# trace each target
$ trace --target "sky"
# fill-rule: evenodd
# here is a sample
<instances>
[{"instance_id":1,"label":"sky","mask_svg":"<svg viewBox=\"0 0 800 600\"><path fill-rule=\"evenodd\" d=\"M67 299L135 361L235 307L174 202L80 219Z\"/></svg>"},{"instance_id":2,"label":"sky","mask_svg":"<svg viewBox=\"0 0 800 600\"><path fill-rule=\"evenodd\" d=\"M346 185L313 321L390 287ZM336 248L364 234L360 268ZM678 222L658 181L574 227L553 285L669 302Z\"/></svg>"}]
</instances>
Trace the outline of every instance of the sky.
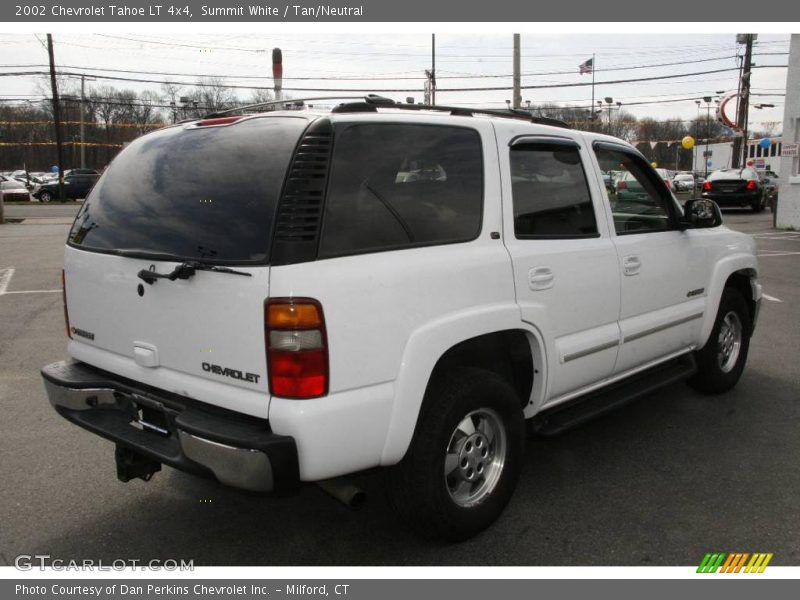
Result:
<instances>
[{"instance_id":1,"label":"sky","mask_svg":"<svg viewBox=\"0 0 800 600\"><path fill-rule=\"evenodd\" d=\"M244 100L252 87L271 87L271 49L282 48L285 94L297 98L332 94L292 88L359 89L365 92L341 92L354 97L371 90L399 101L411 96L419 103L423 98L424 71L431 68L431 35L426 33L278 33L222 31L218 33L156 30L145 34L140 26L134 34L115 28L106 33L82 33L75 29L54 33L56 64L65 71L120 77L193 83L202 75L221 76L227 85L244 86L236 91ZM591 75L579 75L578 65L595 55L595 99L611 98L637 117L694 119L698 115L697 98L736 91L738 79L736 54L744 52L732 33L669 35L622 33L592 35L523 33L521 37L522 86L547 86L591 82ZM437 104L502 108L512 96L512 35L501 33L477 33L480 24L464 24L465 33L454 33L451 28L436 35ZM782 121L786 68L765 68L788 63L789 35L761 34L756 41L751 103L775 104L775 108L751 109L750 123ZM43 34L0 32L0 73L46 70L47 56ZM592 86L522 89L523 104L549 102L589 107ZM0 101L40 98L42 76L0 77ZM104 80L87 81L87 86L111 85L138 91L160 89L159 83ZM728 71L657 80L611 84L602 82L724 70ZM449 89L506 87L502 90L445 91Z\"/></svg>"}]
</instances>

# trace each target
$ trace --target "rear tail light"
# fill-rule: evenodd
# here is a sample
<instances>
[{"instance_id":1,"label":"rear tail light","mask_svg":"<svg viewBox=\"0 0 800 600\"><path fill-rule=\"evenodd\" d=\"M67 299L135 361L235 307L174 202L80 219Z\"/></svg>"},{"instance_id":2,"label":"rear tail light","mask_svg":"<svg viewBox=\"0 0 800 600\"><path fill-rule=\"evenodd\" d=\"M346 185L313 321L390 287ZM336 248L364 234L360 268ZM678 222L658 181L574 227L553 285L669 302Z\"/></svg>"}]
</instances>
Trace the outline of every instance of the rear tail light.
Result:
<instances>
[{"instance_id":1,"label":"rear tail light","mask_svg":"<svg viewBox=\"0 0 800 600\"><path fill-rule=\"evenodd\" d=\"M757 189L757 185L756 181L752 180L749 180L747 184L746 189L750 191L752 191Z\"/></svg>"},{"instance_id":2,"label":"rear tail light","mask_svg":"<svg viewBox=\"0 0 800 600\"><path fill-rule=\"evenodd\" d=\"M327 394L329 377L327 339L323 312L319 301L307 298L281 298L268 300L265 304L265 341L266 345L270 393L281 398L304 399L320 397Z\"/></svg>"},{"instance_id":3,"label":"rear tail light","mask_svg":"<svg viewBox=\"0 0 800 600\"><path fill-rule=\"evenodd\" d=\"M705 182L704 182L702 187L703 191L708 191L712 189L712 185L711 182L707 181Z\"/></svg>"},{"instance_id":4,"label":"rear tail light","mask_svg":"<svg viewBox=\"0 0 800 600\"><path fill-rule=\"evenodd\" d=\"M665 183L667 188L670 189L672 188L672 184L671 181L667 180L664 180Z\"/></svg>"},{"instance_id":5,"label":"rear tail light","mask_svg":"<svg viewBox=\"0 0 800 600\"><path fill-rule=\"evenodd\" d=\"M618 181L617 184L617 189L619 190L623 190L627 189L627 183L624 181Z\"/></svg>"},{"instance_id":6,"label":"rear tail light","mask_svg":"<svg viewBox=\"0 0 800 600\"><path fill-rule=\"evenodd\" d=\"M62 299L64 315L66 334L71 340L72 337L70 327L69 317L68 313L66 293L65 276L65 272L62 268L61 278L62 290Z\"/></svg>"}]
</instances>

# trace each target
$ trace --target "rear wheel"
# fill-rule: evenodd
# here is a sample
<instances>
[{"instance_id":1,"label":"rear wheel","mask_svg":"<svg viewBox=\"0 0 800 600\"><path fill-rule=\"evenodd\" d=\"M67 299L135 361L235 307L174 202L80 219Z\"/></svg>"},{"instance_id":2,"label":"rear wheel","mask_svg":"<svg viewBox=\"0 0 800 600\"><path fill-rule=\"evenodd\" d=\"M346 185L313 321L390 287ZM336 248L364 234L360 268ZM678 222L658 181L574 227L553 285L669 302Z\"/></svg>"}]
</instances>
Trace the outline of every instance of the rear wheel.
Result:
<instances>
[{"instance_id":1,"label":"rear wheel","mask_svg":"<svg viewBox=\"0 0 800 600\"><path fill-rule=\"evenodd\" d=\"M759 213L764 209L765 201L763 193L758 199L751 204L751 208L754 213Z\"/></svg>"},{"instance_id":2,"label":"rear wheel","mask_svg":"<svg viewBox=\"0 0 800 600\"><path fill-rule=\"evenodd\" d=\"M699 371L689 380L689 384L698 391L709 394L718 394L728 391L736 385L743 371L747 357L752 326L750 315L745 299L739 291L733 288L725 288L723 293L715 322L708 341L702 349L695 353Z\"/></svg>"},{"instance_id":3,"label":"rear wheel","mask_svg":"<svg viewBox=\"0 0 800 600\"><path fill-rule=\"evenodd\" d=\"M478 369L456 369L439 378L430 386L411 446L403 460L389 471L388 489L390 501L401 518L425 536L457 541L472 537L492 524L503 511L516 487L524 450L524 420L517 394L506 381L494 373Z\"/></svg>"}]
</instances>

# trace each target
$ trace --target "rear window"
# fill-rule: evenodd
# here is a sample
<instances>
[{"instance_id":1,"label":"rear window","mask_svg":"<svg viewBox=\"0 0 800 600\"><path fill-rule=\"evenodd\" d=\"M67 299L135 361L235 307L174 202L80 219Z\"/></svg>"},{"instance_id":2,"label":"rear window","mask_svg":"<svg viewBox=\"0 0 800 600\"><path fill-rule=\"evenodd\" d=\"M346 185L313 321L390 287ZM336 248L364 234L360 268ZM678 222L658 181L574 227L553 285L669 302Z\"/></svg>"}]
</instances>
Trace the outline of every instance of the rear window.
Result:
<instances>
[{"instance_id":1,"label":"rear window","mask_svg":"<svg viewBox=\"0 0 800 600\"><path fill-rule=\"evenodd\" d=\"M483 166L480 135L473 129L448 126L384 123L352 124L336 131L319 257L329 257L439 244L462 242L475 239L480 232L483 194Z\"/></svg>"},{"instance_id":2,"label":"rear window","mask_svg":"<svg viewBox=\"0 0 800 600\"><path fill-rule=\"evenodd\" d=\"M720 170L712 172L708 176L708 181L723 180L735 180L743 178L742 173L739 169L728 169L724 170Z\"/></svg>"},{"instance_id":3,"label":"rear window","mask_svg":"<svg viewBox=\"0 0 800 600\"><path fill-rule=\"evenodd\" d=\"M207 262L264 263L269 259L270 238L276 208L287 169L298 141L308 122L305 118L269 117L248 120L229 126L188 129L173 127L139 138L120 153L97 183L81 209L69 235L69 244L89 250L129 254L155 254L182 260L202 260Z\"/></svg>"}]
</instances>

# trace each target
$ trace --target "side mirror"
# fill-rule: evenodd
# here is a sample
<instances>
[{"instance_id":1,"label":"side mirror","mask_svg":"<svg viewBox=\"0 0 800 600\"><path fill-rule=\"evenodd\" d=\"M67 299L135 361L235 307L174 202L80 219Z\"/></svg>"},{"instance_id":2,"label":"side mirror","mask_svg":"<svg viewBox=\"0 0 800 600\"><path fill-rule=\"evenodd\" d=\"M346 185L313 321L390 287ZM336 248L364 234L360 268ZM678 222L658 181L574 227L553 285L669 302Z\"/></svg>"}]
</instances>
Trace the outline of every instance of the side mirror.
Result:
<instances>
[{"instance_id":1,"label":"side mirror","mask_svg":"<svg viewBox=\"0 0 800 600\"><path fill-rule=\"evenodd\" d=\"M711 228L716 227L722 224L722 219L721 212L718 205L712 200L701 198L694 198L686 201L684 205L684 213L683 222L687 227L696 228Z\"/></svg>"}]
</instances>

